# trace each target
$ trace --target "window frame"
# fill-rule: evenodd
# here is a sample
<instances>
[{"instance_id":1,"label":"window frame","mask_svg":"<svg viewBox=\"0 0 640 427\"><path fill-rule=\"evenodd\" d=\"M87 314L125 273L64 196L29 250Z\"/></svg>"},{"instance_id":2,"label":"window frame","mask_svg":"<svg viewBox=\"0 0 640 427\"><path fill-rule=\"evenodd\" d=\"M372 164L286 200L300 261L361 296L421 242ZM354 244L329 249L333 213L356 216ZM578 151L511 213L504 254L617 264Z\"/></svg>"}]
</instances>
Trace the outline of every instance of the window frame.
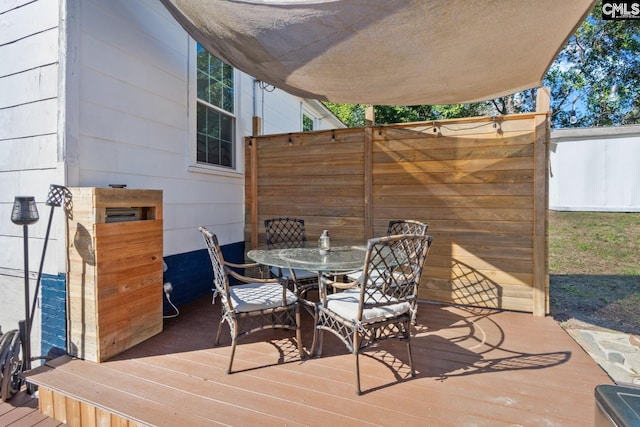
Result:
<instances>
[{"instance_id":1,"label":"window frame","mask_svg":"<svg viewBox=\"0 0 640 427\"><path fill-rule=\"evenodd\" d=\"M311 120L312 129L306 131L312 131L318 129L318 120L316 114L311 110L305 106L303 102L301 102L300 121L300 131L305 132L304 128L305 128L304 122L305 116Z\"/></svg>"},{"instance_id":2,"label":"window frame","mask_svg":"<svg viewBox=\"0 0 640 427\"><path fill-rule=\"evenodd\" d=\"M241 174L243 170L241 150L239 122L238 111L240 111L240 87L239 83L240 75L239 71L233 66L233 101L234 112L232 113L198 98L197 87L197 42L191 38L189 45L188 95L189 144L188 171L199 173L206 173L218 175L234 175ZM197 114L199 104L205 105L205 107L218 112L228 117L233 121L232 130L232 166L219 165L199 162L197 158L198 151L198 140Z\"/></svg>"}]
</instances>

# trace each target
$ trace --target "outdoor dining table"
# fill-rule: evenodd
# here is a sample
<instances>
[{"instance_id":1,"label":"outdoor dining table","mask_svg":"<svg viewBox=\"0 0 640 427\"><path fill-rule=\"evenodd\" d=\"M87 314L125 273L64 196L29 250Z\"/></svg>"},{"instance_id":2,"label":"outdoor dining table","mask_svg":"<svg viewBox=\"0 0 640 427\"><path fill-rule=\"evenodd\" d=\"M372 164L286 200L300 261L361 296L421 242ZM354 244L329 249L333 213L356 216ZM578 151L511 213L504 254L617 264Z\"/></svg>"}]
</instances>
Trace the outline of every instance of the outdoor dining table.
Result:
<instances>
[{"instance_id":1,"label":"outdoor dining table","mask_svg":"<svg viewBox=\"0 0 640 427\"><path fill-rule=\"evenodd\" d=\"M363 267L366 250L366 244L339 244L331 246L331 250L323 255L317 245L311 245L299 247L283 248L259 248L248 251L247 257L257 263L271 267L277 267L285 269L305 270L317 273L319 286L326 287L326 281L322 279L328 275L334 276L358 270Z\"/></svg>"},{"instance_id":2,"label":"outdoor dining table","mask_svg":"<svg viewBox=\"0 0 640 427\"><path fill-rule=\"evenodd\" d=\"M247 257L257 263L269 266L291 269L298 269L321 273L343 273L359 269L363 266L366 249L366 244L360 244L352 245L344 245L332 246L328 253L322 254L320 250L317 246L292 247L293 248L275 248L269 249L265 247L251 250L247 252Z\"/></svg>"}]
</instances>

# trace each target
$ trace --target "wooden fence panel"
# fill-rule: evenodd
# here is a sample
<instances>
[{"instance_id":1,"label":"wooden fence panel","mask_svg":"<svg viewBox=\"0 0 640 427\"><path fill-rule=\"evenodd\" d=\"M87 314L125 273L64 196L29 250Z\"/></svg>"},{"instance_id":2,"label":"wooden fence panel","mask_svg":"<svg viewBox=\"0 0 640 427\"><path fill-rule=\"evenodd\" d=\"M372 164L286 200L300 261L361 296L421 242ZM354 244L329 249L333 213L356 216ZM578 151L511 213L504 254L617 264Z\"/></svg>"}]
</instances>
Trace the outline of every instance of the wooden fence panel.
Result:
<instances>
[{"instance_id":1,"label":"wooden fence panel","mask_svg":"<svg viewBox=\"0 0 640 427\"><path fill-rule=\"evenodd\" d=\"M334 239L361 239L384 234L389 220L408 218L427 222L435 243L426 264L420 290L420 299L460 304L534 312L539 315L548 312L548 269L545 207L540 205L548 189L548 160L544 155L549 139L547 113L506 116L496 120L487 117L429 123L419 123L256 137L253 147L247 144L247 241L251 238L252 227L258 228L256 245L264 241L264 219L278 215L305 218L308 240L315 240L323 229L329 229ZM251 217L258 219L257 223L251 224Z\"/></svg>"}]
</instances>

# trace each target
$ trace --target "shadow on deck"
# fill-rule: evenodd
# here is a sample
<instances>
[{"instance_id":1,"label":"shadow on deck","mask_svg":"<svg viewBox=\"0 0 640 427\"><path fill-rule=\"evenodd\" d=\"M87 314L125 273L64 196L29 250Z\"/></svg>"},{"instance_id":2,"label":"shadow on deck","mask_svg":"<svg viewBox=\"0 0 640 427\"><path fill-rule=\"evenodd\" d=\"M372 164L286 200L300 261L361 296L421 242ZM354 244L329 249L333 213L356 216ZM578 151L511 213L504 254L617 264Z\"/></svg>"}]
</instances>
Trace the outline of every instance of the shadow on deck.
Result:
<instances>
[{"instance_id":1,"label":"shadow on deck","mask_svg":"<svg viewBox=\"0 0 640 427\"><path fill-rule=\"evenodd\" d=\"M384 342L368 351L360 361L363 396L354 394L354 358L335 337L326 332L322 358L300 360L292 332L280 331L255 334L239 344L234 363L235 374L226 375L230 347L228 334L224 333L220 347L211 347L221 314L218 306L211 307L209 297L181 307L181 317L166 320L162 333L104 363L98 364L64 356L31 371L28 379L40 387L40 411L68 425L272 425L514 425L593 425L595 409L594 390L598 384L613 384L610 378L552 318L537 318L529 314L426 304L420 305L412 342L416 377L410 377L405 344L394 341ZM308 351L312 340L312 318L303 310L303 344Z\"/></svg>"}]
</instances>

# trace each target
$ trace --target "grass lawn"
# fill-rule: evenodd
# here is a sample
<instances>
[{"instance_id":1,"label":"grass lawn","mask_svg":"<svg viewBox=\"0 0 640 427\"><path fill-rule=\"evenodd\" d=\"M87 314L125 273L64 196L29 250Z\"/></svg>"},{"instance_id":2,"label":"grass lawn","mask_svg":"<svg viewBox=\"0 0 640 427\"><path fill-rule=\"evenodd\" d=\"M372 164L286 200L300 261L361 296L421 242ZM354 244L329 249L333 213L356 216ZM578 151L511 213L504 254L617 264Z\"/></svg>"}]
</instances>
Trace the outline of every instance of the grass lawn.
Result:
<instances>
[{"instance_id":1,"label":"grass lawn","mask_svg":"<svg viewBox=\"0 0 640 427\"><path fill-rule=\"evenodd\" d=\"M560 322L567 322L575 319L597 326L640 335L640 213L570 212L550 211L549 220L550 307L551 315Z\"/></svg>"}]
</instances>

